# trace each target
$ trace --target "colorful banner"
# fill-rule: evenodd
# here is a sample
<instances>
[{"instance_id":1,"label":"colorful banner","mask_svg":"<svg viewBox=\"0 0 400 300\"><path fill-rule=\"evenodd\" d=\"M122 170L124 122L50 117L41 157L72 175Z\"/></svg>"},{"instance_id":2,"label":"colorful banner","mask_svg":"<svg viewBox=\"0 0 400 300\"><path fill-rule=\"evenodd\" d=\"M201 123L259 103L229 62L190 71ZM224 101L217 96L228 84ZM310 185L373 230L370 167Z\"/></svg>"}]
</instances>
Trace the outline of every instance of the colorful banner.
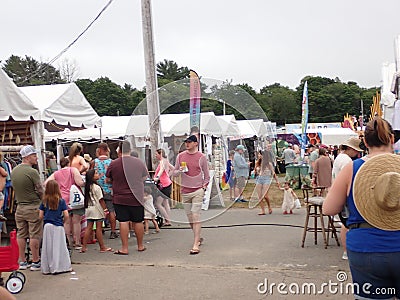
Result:
<instances>
[{"instance_id":1,"label":"colorful banner","mask_svg":"<svg viewBox=\"0 0 400 300\"><path fill-rule=\"evenodd\" d=\"M190 70L190 134L192 134L196 135L199 140L200 134L200 115L201 97L200 80L196 72L192 70Z\"/></svg>"},{"instance_id":2,"label":"colorful banner","mask_svg":"<svg viewBox=\"0 0 400 300\"><path fill-rule=\"evenodd\" d=\"M303 160L304 156L305 150L307 143L307 135L308 115L308 91L307 80L304 85L303 95L302 104L302 117L301 126L302 132L301 139L301 157Z\"/></svg>"}]
</instances>

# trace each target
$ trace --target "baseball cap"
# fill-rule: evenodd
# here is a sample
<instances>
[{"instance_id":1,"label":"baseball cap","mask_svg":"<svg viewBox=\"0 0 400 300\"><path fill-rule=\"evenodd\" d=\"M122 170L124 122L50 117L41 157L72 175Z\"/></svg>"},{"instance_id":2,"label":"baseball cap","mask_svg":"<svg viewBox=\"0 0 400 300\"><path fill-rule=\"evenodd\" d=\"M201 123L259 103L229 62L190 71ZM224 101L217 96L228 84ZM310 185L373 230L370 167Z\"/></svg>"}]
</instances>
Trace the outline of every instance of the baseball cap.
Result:
<instances>
[{"instance_id":1,"label":"baseball cap","mask_svg":"<svg viewBox=\"0 0 400 300\"><path fill-rule=\"evenodd\" d=\"M20 150L20 154L22 157L23 158L28 156L32 154L36 154L38 153L36 149L31 145L27 145L25 146Z\"/></svg>"},{"instance_id":2,"label":"baseball cap","mask_svg":"<svg viewBox=\"0 0 400 300\"><path fill-rule=\"evenodd\" d=\"M245 150L245 147L242 145L240 144L236 146L236 150Z\"/></svg>"},{"instance_id":3,"label":"baseball cap","mask_svg":"<svg viewBox=\"0 0 400 300\"><path fill-rule=\"evenodd\" d=\"M197 137L195 135L191 135L185 139L184 142L198 142Z\"/></svg>"}]
</instances>

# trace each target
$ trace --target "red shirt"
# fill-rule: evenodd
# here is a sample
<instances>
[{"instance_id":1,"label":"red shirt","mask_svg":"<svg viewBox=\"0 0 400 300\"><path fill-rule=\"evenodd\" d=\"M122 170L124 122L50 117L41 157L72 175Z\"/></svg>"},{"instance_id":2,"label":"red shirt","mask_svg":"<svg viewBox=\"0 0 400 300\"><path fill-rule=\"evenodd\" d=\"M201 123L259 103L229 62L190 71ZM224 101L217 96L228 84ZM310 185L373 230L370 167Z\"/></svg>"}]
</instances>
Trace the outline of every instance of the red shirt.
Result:
<instances>
[{"instance_id":1,"label":"red shirt","mask_svg":"<svg viewBox=\"0 0 400 300\"><path fill-rule=\"evenodd\" d=\"M208 185L210 178L208 164L206 156L202 153L198 151L192 154L187 151L185 151L178 154L176 161L175 170L179 170L182 161L186 163L188 170L187 172L181 173L181 193L185 194L193 192L204 186Z\"/></svg>"}]
</instances>

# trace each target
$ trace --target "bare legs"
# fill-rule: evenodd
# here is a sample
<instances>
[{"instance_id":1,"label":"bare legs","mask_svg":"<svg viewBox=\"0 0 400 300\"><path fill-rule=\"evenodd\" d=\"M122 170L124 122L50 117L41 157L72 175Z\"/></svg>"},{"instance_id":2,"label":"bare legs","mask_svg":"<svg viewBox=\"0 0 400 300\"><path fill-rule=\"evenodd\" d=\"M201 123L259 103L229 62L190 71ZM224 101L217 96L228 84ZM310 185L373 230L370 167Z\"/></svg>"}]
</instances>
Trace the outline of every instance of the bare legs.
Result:
<instances>
[{"instance_id":1,"label":"bare legs","mask_svg":"<svg viewBox=\"0 0 400 300\"><path fill-rule=\"evenodd\" d=\"M269 184L257 184L256 186L256 190L258 197L258 199L260 204L261 212L260 211L259 215L265 215L265 204L263 200L265 199L266 202L268 206L268 211L270 215L272 212L272 211L268 195L268 191L270 186Z\"/></svg>"},{"instance_id":2,"label":"bare legs","mask_svg":"<svg viewBox=\"0 0 400 300\"><path fill-rule=\"evenodd\" d=\"M37 239L30 238L29 241L29 246L31 250L33 263L34 262L38 262L39 260L39 240ZM26 261L25 253L26 247L26 239L24 239L18 238L17 240L19 248L19 260L22 262Z\"/></svg>"},{"instance_id":3,"label":"bare legs","mask_svg":"<svg viewBox=\"0 0 400 300\"><path fill-rule=\"evenodd\" d=\"M200 243L201 225L200 218L200 214L194 213L188 213L187 216L191 227L194 234L194 241L193 245L192 250L198 250L199 248Z\"/></svg>"},{"instance_id":4,"label":"bare legs","mask_svg":"<svg viewBox=\"0 0 400 300\"><path fill-rule=\"evenodd\" d=\"M87 242L92 239L92 234L94 222L89 222L88 220L87 225L83 239L83 243L82 247L81 252L86 252L87 248ZM104 243L104 241L102 231L102 221L96 221L96 237L100 247L100 251L106 251L107 249Z\"/></svg>"},{"instance_id":5,"label":"bare legs","mask_svg":"<svg viewBox=\"0 0 400 300\"><path fill-rule=\"evenodd\" d=\"M125 254L129 254L128 244L129 222L130 221L125 221L127 222L120 222L120 232L121 244L121 249L117 251L117 252ZM133 225L137 241L138 251L143 251L145 248L143 244L144 227L142 222L134 222Z\"/></svg>"},{"instance_id":6,"label":"bare legs","mask_svg":"<svg viewBox=\"0 0 400 300\"><path fill-rule=\"evenodd\" d=\"M156 205L157 209L161 212L162 215L165 219L165 225L169 225L170 223L170 211L169 200L163 197L159 196L156 199Z\"/></svg>"}]
</instances>

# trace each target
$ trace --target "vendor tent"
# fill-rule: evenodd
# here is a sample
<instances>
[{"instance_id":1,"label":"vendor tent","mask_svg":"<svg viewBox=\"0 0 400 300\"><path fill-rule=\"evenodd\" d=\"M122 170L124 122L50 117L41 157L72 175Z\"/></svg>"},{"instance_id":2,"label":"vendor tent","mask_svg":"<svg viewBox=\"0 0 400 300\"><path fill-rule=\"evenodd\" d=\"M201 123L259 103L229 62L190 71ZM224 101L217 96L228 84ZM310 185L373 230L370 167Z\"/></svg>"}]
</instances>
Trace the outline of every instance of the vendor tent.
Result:
<instances>
[{"instance_id":1,"label":"vendor tent","mask_svg":"<svg viewBox=\"0 0 400 300\"><path fill-rule=\"evenodd\" d=\"M26 95L33 104L40 112L39 120L60 125L76 127L91 127L98 125L99 117L80 90L75 83L70 83L68 84L45 85L20 87L19 90ZM52 130L51 126L46 129Z\"/></svg>"},{"instance_id":2,"label":"vendor tent","mask_svg":"<svg viewBox=\"0 0 400 300\"><path fill-rule=\"evenodd\" d=\"M221 128L223 137L224 136L240 136L240 131L234 115L220 115L216 116L218 123Z\"/></svg>"},{"instance_id":3,"label":"vendor tent","mask_svg":"<svg viewBox=\"0 0 400 300\"><path fill-rule=\"evenodd\" d=\"M97 114L87 101L77 86L73 84L34 86L18 88L6 74L3 70L0 70L0 101L1 105L0 114L0 120L5 121L11 120L16 121L23 121L30 125L30 131L34 146L40 151L39 160L39 171L42 176L45 168L44 148L44 129L45 125L51 124L53 129L60 130L57 125L80 127L84 126L87 127L95 126L100 119Z\"/></svg>"}]
</instances>

